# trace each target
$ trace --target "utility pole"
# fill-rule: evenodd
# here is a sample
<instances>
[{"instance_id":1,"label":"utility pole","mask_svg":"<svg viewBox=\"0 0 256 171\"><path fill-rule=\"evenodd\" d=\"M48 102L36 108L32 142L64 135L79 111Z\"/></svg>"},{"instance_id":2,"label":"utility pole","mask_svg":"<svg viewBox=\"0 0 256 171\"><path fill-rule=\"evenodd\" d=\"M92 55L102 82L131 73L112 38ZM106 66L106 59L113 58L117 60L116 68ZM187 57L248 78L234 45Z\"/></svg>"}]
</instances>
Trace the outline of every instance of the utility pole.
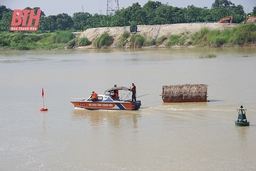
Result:
<instances>
[{"instance_id":1,"label":"utility pole","mask_svg":"<svg viewBox=\"0 0 256 171\"><path fill-rule=\"evenodd\" d=\"M119 10L119 0L107 0L107 12L106 10L107 15L113 14L114 12Z\"/></svg>"}]
</instances>

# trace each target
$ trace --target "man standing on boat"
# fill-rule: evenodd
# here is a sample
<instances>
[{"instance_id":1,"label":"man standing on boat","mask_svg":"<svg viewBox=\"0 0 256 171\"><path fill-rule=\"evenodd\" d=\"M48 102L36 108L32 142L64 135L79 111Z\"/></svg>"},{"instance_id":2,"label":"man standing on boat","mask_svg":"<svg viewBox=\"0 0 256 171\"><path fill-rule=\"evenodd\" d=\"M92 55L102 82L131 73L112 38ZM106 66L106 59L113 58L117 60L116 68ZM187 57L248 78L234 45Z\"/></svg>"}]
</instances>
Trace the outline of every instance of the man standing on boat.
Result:
<instances>
[{"instance_id":1,"label":"man standing on boat","mask_svg":"<svg viewBox=\"0 0 256 171\"><path fill-rule=\"evenodd\" d=\"M130 89L132 92L132 101L136 101L136 87L134 83L132 83L132 85Z\"/></svg>"},{"instance_id":2,"label":"man standing on boat","mask_svg":"<svg viewBox=\"0 0 256 171\"><path fill-rule=\"evenodd\" d=\"M119 96L119 93L117 89L114 90L114 94L113 98L116 100L118 100ZM115 88L118 86L115 84L114 87Z\"/></svg>"}]
</instances>

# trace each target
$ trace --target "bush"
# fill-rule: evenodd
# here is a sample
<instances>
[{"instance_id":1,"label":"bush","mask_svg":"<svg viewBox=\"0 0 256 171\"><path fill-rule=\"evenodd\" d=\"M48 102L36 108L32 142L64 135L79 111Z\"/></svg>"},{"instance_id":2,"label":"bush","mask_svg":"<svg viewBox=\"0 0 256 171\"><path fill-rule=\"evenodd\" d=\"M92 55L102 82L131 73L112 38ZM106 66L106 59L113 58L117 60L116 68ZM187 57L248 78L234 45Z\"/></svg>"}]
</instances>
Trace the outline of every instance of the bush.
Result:
<instances>
[{"instance_id":1,"label":"bush","mask_svg":"<svg viewBox=\"0 0 256 171\"><path fill-rule=\"evenodd\" d=\"M86 46L91 44L91 42L87 39L89 38L80 38L79 40L78 38L77 45L80 46Z\"/></svg>"},{"instance_id":2,"label":"bush","mask_svg":"<svg viewBox=\"0 0 256 171\"><path fill-rule=\"evenodd\" d=\"M130 33L126 31L121 35L119 42L118 40L118 42L117 47L121 48L122 47L125 45L127 39L130 35Z\"/></svg>"},{"instance_id":3,"label":"bush","mask_svg":"<svg viewBox=\"0 0 256 171\"><path fill-rule=\"evenodd\" d=\"M169 38L169 40L166 45L168 46L172 46L178 44L179 44L179 40L180 36L178 35L171 35Z\"/></svg>"},{"instance_id":4,"label":"bush","mask_svg":"<svg viewBox=\"0 0 256 171\"><path fill-rule=\"evenodd\" d=\"M18 50L30 50L31 48L25 45L19 45L15 48Z\"/></svg>"},{"instance_id":5,"label":"bush","mask_svg":"<svg viewBox=\"0 0 256 171\"><path fill-rule=\"evenodd\" d=\"M256 25L252 23L248 23L250 24L245 24L238 27L233 31L234 36L232 37L230 41L232 44L241 45L245 45L253 43L255 43L256 39Z\"/></svg>"},{"instance_id":6,"label":"bush","mask_svg":"<svg viewBox=\"0 0 256 171\"><path fill-rule=\"evenodd\" d=\"M3 47L10 46L10 35L6 34L0 34L0 47Z\"/></svg>"},{"instance_id":7,"label":"bush","mask_svg":"<svg viewBox=\"0 0 256 171\"><path fill-rule=\"evenodd\" d=\"M65 32L57 32L49 34L50 33L40 33L42 34L32 33L16 32L6 33L0 34L0 46L2 47L6 47L12 49L24 50L37 49L46 49L61 48L59 47L64 48L65 44L71 41L73 37L74 37L72 33L67 31Z\"/></svg>"},{"instance_id":8,"label":"bush","mask_svg":"<svg viewBox=\"0 0 256 171\"><path fill-rule=\"evenodd\" d=\"M125 39L127 39L130 35L130 33L126 31L122 34L122 36L121 37Z\"/></svg>"},{"instance_id":9,"label":"bush","mask_svg":"<svg viewBox=\"0 0 256 171\"><path fill-rule=\"evenodd\" d=\"M26 37L26 41L29 42L37 42L41 39L40 35L34 34L30 34L32 35L27 35Z\"/></svg>"},{"instance_id":10,"label":"bush","mask_svg":"<svg viewBox=\"0 0 256 171\"><path fill-rule=\"evenodd\" d=\"M231 30L227 30L227 29L222 31L218 30L213 30L211 31L205 28L196 33L192 36L192 44L202 46L220 47L226 45L226 46L237 45L241 46L250 44L254 44L256 41L256 25L252 23L248 24L244 24L234 28Z\"/></svg>"},{"instance_id":11,"label":"bush","mask_svg":"<svg viewBox=\"0 0 256 171\"><path fill-rule=\"evenodd\" d=\"M110 36L109 35L107 32L104 32L102 35L94 40L93 45L98 48L107 47L111 45L113 41L112 37Z\"/></svg>"},{"instance_id":12,"label":"bush","mask_svg":"<svg viewBox=\"0 0 256 171\"><path fill-rule=\"evenodd\" d=\"M67 43L74 38L74 36L72 32L66 31L58 31L54 33L50 36L50 42L53 43L61 43L65 44Z\"/></svg>"},{"instance_id":13,"label":"bush","mask_svg":"<svg viewBox=\"0 0 256 171\"><path fill-rule=\"evenodd\" d=\"M200 45L204 46L208 44L207 41L208 43L208 33L211 31L209 30L210 29L205 28L201 29L198 33L197 31L192 37L192 40L194 45Z\"/></svg>"},{"instance_id":14,"label":"bush","mask_svg":"<svg viewBox=\"0 0 256 171\"><path fill-rule=\"evenodd\" d=\"M70 49L75 47L76 45L77 44L75 39L73 39L67 43L67 48Z\"/></svg>"},{"instance_id":15,"label":"bush","mask_svg":"<svg viewBox=\"0 0 256 171\"><path fill-rule=\"evenodd\" d=\"M190 39L186 44L186 46L191 46L193 43Z\"/></svg>"},{"instance_id":16,"label":"bush","mask_svg":"<svg viewBox=\"0 0 256 171\"><path fill-rule=\"evenodd\" d=\"M146 46L150 46L155 45L155 39L151 39L151 40L144 41L143 45Z\"/></svg>"},{"instance_id":17,"label":"bush","mask_svg":"<svg viewBox=\"0 0 256 171\"><path fill-rule=\"evenodd\" d=\"M226 42L227 44L227 41L225 37L217 36L219 37L216 37L212 43L213 43L213 46L218 47L219 47L225 44Z\"/></svg>"},{"instance_id":18,"label":"bush","mask_svg":"<svg viewBox=\"0 0 256 171\"><path fill-rule=\"evenodd\" d=\"M156 41L156 43L161 44L168 38L166 36L163 36L159 37Z\"/></svg>"},{"instance_id":19,"label":"bush","mask_svg":"<svg viewBox=\"0 0 256 171\"><path fill-rule=\"evenodd\" d=\"M131 37L130 42L130 46L133 47L139 48L142 47L145 41L145 38L142 36L138 34L133 34Z\"/></svg>"}]
</instances>

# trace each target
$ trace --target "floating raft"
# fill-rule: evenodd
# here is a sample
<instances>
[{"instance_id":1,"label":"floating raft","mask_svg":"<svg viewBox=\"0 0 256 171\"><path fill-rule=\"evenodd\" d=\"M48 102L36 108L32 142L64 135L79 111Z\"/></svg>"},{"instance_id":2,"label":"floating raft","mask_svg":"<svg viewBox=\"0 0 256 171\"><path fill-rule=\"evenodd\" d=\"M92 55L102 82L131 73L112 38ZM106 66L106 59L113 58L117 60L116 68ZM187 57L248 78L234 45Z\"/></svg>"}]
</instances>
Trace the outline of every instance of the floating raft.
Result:
<instances>
[{"instance_id":1,"label":"floating raft","mask_svg":"<svg viewBox=\"0 0 256 171\"><path fill-rule=\"evenodd\" d=\"M208 86L205 84L186 84L182 85L177 85L163 86L162 91L162 98L163 102L207 102L207 90Z\"/></svg>"}]
</instances>

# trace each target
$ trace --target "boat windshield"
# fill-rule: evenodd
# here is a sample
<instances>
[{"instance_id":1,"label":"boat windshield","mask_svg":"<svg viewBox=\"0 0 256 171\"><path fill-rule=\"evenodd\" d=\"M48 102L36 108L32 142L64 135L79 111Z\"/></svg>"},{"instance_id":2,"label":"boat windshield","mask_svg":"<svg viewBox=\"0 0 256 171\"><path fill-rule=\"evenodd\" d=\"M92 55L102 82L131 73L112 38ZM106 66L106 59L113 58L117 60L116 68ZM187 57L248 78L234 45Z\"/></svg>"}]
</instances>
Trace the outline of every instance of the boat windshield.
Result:
<instances>
[{"instance_id":1,"label":"boat windshield","mask_svg":"<svg viewBox=\"0 0 256 171\"><path fill-rule=\"evenodd\" d=\"M115 87L105 90L104 94L107 95L112 96L114 95L114 91L117 90L118 90L119 100L125 101L127 100L131 100L131 90L129 88L121 86L122 87Z\"/></svg>"},{"instance_id":2,"label":"boat windshield","mask_svg":"<svg viewBox=\"0 0 256 171\"><path fill-rule=\"evenodd\" d=\"M103 100L103 96L100 96L99 94L97 102L98 101L102 101Z\"/></svg>"}]
</instances>

